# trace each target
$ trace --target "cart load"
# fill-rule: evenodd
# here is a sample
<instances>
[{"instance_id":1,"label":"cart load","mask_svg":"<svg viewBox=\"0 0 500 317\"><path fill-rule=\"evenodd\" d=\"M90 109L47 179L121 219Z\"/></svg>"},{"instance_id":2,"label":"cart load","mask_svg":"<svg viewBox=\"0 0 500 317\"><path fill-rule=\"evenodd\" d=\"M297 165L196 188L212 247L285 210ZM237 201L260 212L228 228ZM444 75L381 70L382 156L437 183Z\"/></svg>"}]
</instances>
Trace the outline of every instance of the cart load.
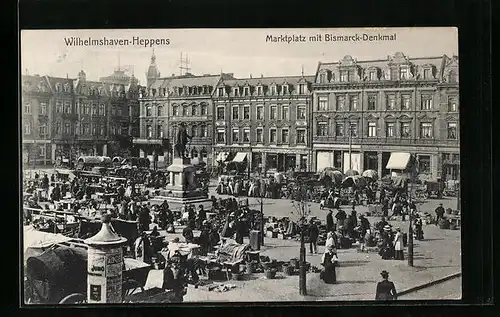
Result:
<instances>
[{"instance_id":1,"label":"cart load","mask_svg":"<svg viewBox=\"0 0 500 317\"><path fill-rule=\"evenodd\" d=\"M377 171L369 169L367 170L365 170L362 174L363 177L369 181L374 181L378 180L378 175Z\"/></svg>"},{"instance_id":2,"label":"cart load","mask_svg":"<svg viewBox=\"0 0 500 317\"><path fill-rule=\"evenodd\" d=\"M353 187L358 188L363 188L367 186L367 182L364 177L359 175L354 175L356 176L350 176L346 177L342 183L342 187L345 188Z\"/></svg>"},{"instance_id":3,"label":"cart load","mask_svg":"<svg viewBox=\"0 0 500 317\"><path fill-rule=\"evenodd\" d=\"M347 170L345 173L345 175L349 177L350 176L355 176L359 175L359 172L355 170L349 169L351 170Z\"/></svg>"},{"instance_id":4,"label":"cart load","mask_svg":"<svg viewBox=\"0 0 500 317\"><path fill-rule=\"evenodd\" d=\"M235 241L231 239L227 239L218 249L218 255L221 262L227 261L231 262L235 262L239 260L243 260L246 252L251 250L251 246L248 244L240 244Z\"/></svg>"},{"instance_id":5,"label":"cart load","mask_svg":"<svg viewBox=\"0 0 500 317\"><path fill-rule=\"evenodd\" d=\"M328 181L333 183L337 185L341 184L344 177L344 175L338 170L334 168L327 167L320 172L318 179L319 182L324 182Z\"/></svg>"}]
</instances>

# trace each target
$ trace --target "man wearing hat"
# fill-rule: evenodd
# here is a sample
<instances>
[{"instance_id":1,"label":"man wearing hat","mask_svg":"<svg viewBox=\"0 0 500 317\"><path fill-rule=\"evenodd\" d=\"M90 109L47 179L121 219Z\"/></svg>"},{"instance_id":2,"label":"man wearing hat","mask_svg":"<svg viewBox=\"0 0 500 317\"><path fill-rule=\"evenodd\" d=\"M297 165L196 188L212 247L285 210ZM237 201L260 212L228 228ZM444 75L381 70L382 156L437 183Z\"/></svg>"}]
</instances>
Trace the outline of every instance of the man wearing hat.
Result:
<instances>
[{"instance_id":1,"label":"man wearing hat","mask_svg":"<svg viewBox=\"0 0 500 317\"><path fill-rule=\"evenodd\" d=\"M203 223L206 219L206 210L205 212L204 207L201 203L199 206L198 215L198 226L200 229Z\"/></svg>"},{"instance_id":2,"label":"man wearing hat","mask_svg":"<svg viewBox=\"0 0 500 317\"><path fill-rule=\"evenodd\" d=\"M311 219L308 227L309 231L310 252L311 254L314 253L318 253L317 250L317 242L319 234L319 229L317 225L315 223L314 219Z\"/></svg>"},{"instance_id":3,"label":"man wearing hat","mask_svg":"<svg viewBox=\"0 0 500 317\"><path fill-rule=\"evenodd\" d=\"M445 212L445 208L444 210L443 205L441 202L438 207L435 209L436 217L436 224L437 226L441 218L442 220Z\"/></svg>"},{"instance_id":4,"label":"man wearing hat","mask_svg":"<svg viewBox=\"0 0 500 317\"><path fill-rule=\"evenodd\" d=\"M389 274L387 271L383 270L381 273L381 275L383 279L382 281L377 283L376 293L376 297L375 300L396 300L397 298L397 292L393 282L392 282L388 280Z\"/></svg>"}]
</instances>

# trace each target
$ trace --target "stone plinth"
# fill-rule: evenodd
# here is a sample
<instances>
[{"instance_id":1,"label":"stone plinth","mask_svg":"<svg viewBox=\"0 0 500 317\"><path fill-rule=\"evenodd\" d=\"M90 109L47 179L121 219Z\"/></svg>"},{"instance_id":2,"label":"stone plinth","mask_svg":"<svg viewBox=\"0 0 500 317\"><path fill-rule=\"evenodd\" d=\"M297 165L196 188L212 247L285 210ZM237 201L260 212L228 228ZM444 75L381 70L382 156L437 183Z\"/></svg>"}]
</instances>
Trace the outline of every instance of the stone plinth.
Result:
<instances>
[{"instance_id":1,"label":"stone plinth","mask_svg":"<svg viewBox=\"0 0 500 317\"><path fill-rule=\"evenodd\" d=\"M159 196L155 197L156 199L165 200L168 202L180 203L185 204L189 203L202 202L208 200L208 194L198 189L196 183L196 168L190 163L190 159L186 158L174 158L173 162L167 169L170 174L169 184L163 189L159 190Z\"/></svg>"}]
</instances>

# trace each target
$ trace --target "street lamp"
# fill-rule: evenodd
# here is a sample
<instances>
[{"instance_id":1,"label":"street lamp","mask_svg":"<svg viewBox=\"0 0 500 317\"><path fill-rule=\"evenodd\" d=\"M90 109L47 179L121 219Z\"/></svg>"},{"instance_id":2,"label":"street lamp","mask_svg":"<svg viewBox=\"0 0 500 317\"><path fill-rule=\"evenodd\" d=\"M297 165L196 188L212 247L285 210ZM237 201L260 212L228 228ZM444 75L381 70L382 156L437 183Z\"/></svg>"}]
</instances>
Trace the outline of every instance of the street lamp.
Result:
<instances>
[{"instance_id":1,"label":"street lamp","mask_svg":"<svg viewBox=\"0 0 500 317\"><path fill-rule=\"evenodd\" d=\"M299 295L307 295L306 280L306 254L305 243L304 239L306 219L310 212L310 207L307 195L307 189L302 183L295 191L293 195L293 199L292 204L297 213L300 231L300 247L299 270ZM294 213L292 210L292 214Z\"/></svg>"}]
</instances>

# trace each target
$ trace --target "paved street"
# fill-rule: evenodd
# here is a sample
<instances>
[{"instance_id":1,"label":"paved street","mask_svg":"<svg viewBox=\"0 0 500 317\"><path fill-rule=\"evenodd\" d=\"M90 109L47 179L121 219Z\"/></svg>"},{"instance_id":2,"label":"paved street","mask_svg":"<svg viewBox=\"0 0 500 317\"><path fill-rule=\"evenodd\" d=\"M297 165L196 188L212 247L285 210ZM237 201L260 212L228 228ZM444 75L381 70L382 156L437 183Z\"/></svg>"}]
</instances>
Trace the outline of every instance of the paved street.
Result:
<instances>
[{"instance_id":1,"label":"paved street","mask_svg":"<svg viewBox=\"0 0 500 317\"><path fill-rule=\"evenodd\" d=\"M403 291L461 271L460 238L460 230L442 230L434 225L425 225L424 229L425 241L415 241L414 256L414 267L409 267L406 261L382 260L377 253L359 253L355 249L339 250L340 266L337 270L338 284L328 285L319 280L319 273L308 273L307 278L308 295L303 297L298 294L298 276L286 276L278 272L277 279L267 280L262 273L246 276L244 281L228 281L238 287L224 293L210 292L203 288L194 289L190 287L184 300L189 301L319 301L372 300L375 295L376 284L380 279L380 271L387 270L390 274L390 278L395 284L398 291ZM461 288L460 279L456 279L406 295L401 299L461 299ZM261 251L261 255L266 255L279 261L286 261L299 256L299 241L265 238L265 244ZM265 199L264 204L264 214L278 217L289 216L293 207L290 201ZM430 200L418 208L420 212L429 211L432 215L436 206L442 201L445 208L452 208L457 204L455 199L445 199L441 200ZM319 247L318 254L307 254L307 261L318 268L324 247ZM319 209L318 203L311 203L311 214L323 220L326 212ZM161 272L152 272L150 277L152 285L161 282ZM408 231L408 222L391 221L392 226L401 227L403 231ZM361 213L367 212L367 207L361 206L356 209ZM256 204L257 200L250 197L249 204ZM368 217L372 224L380 218Z\"/></svg>"}]
</instances>

